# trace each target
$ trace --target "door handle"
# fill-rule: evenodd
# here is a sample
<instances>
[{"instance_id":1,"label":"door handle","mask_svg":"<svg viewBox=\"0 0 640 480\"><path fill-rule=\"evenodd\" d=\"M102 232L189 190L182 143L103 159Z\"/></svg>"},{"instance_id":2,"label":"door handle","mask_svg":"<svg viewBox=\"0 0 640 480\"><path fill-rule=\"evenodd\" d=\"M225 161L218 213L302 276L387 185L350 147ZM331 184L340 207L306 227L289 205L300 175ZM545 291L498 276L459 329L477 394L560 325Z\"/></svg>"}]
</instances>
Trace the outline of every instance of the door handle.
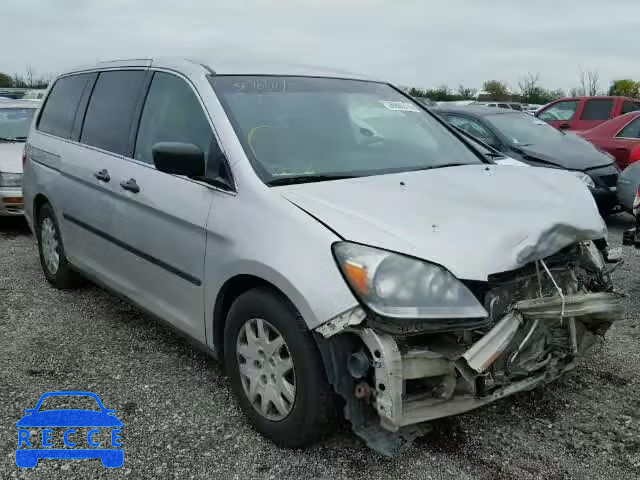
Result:
<instances>
[{"instance_id":1,"label":"door handle","mask_svg":"<svg viewBox=\"0 0 640 480\"><path fill-rule=\"evenodd\" d=\"M94 173L94 177L100 181L106 182L110 182L110 177L108 171L105 169L103 169L98 172Z\"/></svg>"},{"instance_id":2,"label":"door handle","mask_svg":"<svg viewBox=\"0 0 640 480\"><path fill-rule=\"evenodd\" d=\"M132 178L128 179L130 180L120 182L120 186L125 190L129 191L133 193L138 193L140 190L140 188L136 182L136 180Z\"/></svg>"},{"instance_id":3,"label":"door handle","mask_svg":"<svg viewBox=\"0 0 640 480\"><path fill-rule=\"evenodd\" d=\"M570 128L570 124L568 123L564 123L560 124L558 128L561 129L568 129Z\"/></svg>"}]
</instances>

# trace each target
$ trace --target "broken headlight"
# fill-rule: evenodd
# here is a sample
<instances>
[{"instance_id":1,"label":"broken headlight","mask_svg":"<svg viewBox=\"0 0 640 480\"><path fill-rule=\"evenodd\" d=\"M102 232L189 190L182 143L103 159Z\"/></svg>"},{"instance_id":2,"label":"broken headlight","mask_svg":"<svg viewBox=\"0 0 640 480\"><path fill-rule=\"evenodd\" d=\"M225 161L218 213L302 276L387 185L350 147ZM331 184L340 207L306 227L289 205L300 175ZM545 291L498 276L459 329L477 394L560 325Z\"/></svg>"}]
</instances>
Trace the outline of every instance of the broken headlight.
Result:
<instances>
[{"instance_id":1,"label":"broken headlight","mask_svg":"<svg viewBox=\"0 0 640 480\"><path fill-rule=\"evenodd\" d=\"M349 285L360 300L375 313L385 317L404 319L434 319L487 318L487 312L466 286L445 269L438 265L393 252L348 242L338 242L333 245L334 255Z\"/></svg>"}]
</instances>

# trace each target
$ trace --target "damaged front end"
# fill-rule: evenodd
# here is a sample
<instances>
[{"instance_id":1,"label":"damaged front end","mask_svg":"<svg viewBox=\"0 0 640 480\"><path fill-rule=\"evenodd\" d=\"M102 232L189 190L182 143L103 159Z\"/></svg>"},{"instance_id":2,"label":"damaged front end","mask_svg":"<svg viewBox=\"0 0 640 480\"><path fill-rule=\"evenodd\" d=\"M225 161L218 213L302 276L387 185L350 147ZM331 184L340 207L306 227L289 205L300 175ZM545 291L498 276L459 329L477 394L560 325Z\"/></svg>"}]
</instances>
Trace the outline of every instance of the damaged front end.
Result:
<instances>
[{"instance_id":1,"label":"damaged front end","mask_svg":"<svg viewBox=\"0 0 640 480\"><path fill-rule=\"evenodd\" d=\"M554 379L574 366L575 359L602 341L609 327L620 315L619 295L613 291L610 276L611 269L592 241L574 243L549 257L535 261L515 271L491 275L486 282L464 282L469 290L485 308L485 318L412 321L408 319L386 318L367 308L358 307L323 325L316 330L328 376L335 389L345 400L345 415L357 433L374 449L386 455L392 455L428 429L428 421L465 412L517 392L531 389Z\"/></svg>"}]
</instances>

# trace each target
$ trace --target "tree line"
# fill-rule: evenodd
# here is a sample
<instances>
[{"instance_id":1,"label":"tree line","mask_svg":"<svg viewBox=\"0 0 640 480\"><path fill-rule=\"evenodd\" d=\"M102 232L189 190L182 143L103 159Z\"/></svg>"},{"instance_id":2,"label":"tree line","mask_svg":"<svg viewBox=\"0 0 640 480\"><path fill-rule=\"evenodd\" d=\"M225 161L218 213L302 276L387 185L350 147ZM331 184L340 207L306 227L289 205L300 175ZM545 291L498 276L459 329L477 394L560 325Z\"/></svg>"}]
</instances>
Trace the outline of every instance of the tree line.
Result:
<instances>
[{"instance_id":1,"label":"tree line","mask_svg":"<svg viewBox=\"0 0 640 480\"><path fill-rule=\"evenodd\" d=\"M607 91L601 89L598 70L584 71L580 70L578 77L578 85L567 91L560 89L547 89L540 85L540 74L530 72L518 79L518 91L512 91L505 82L498 80L488 80L483 83L482 90L486 93L487 99L498 101L519 101L523 103L540 104L545 104L555 99L565 97L604 95L605 94L640 98L640 82L629 79L622 79L614 80ZM413 87L409 88L409 94L418 97L426 97L436 101L474 100L479 92L476 88L470 88L461 84L456 88L450 88L446 84L436 88L424 89ZM54 74L46 73L40 73L31 67L27 67L24 73L18 73L11 75L0 72L0 88L46 88L53 78Z\"/></svg>"},{"instance_id":2,"label":"tree line","mask_svg":"<svg viewBox=\"0 0 640 480\"><path fill-rule=\"evenodd\" d=\"M12 75L6 73L0 72L0 88L28 88L39 89L46 88L54 77L54 75L49 73L40 73L31 67L27 67L24 73L16 73Z\"/></svg>"},{"instance_id":3,"label":"tree line","mask_svg":"<svg viewBox=\"0 0 640 480\"><path fill-rule=\"evenodd\" d=\"M505 82L498 80L489 80L484 82L482 86L483 96L486 100L503 101L516 101L533 104L545 104L557 98L567 97L605 95L617 95L635 98L640 98L640 83L630 79L624 79L614 80L606 91L600 87L600 77L597 70L587 71L580 70L576 86L567 91L560 88L556 89L547 89L540 84L540 74L530 72L519 78L517 91L512 90ZM413 96L430 98L431 100L438 101L476 100L479 91L460 84L457 88L450 88L446 84L436 88L424 89L413 87L409 88L409 94Z\"/></svg>"}]
</instances>

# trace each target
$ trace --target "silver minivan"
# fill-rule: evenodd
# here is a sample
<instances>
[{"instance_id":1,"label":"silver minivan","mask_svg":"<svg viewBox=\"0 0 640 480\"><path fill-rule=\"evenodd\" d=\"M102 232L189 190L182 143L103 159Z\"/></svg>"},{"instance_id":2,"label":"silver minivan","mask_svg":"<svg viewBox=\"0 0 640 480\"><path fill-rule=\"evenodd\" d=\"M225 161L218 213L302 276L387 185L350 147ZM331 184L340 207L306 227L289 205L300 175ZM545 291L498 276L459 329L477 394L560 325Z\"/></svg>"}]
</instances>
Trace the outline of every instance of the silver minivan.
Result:
<instances>
[{"instance_id":1,"label":"silver minivan","mask_svg":"<svg viewBox=\"0 0 640 480\"><path fill-rule=\"evenodd\" d=\"M230 67L179 60L152 59L110 62L74 70L56 78L36 116L27 142L24 180L25 214L37 240L44 274L52 286L65 290L88 279L124 297L144 311L169 323L225 362L238 403L257 429L281 446L300 447L320 438L342 407L354 430L372 447L389 454L428 428L430 420L463 412L554 379L572 366L584 350L600 341L620 310L606 266L606 230L589 190L569 172L494 164L457 132L392 85L330 70L250 64Z\"/></svg>"}]
</instances>

